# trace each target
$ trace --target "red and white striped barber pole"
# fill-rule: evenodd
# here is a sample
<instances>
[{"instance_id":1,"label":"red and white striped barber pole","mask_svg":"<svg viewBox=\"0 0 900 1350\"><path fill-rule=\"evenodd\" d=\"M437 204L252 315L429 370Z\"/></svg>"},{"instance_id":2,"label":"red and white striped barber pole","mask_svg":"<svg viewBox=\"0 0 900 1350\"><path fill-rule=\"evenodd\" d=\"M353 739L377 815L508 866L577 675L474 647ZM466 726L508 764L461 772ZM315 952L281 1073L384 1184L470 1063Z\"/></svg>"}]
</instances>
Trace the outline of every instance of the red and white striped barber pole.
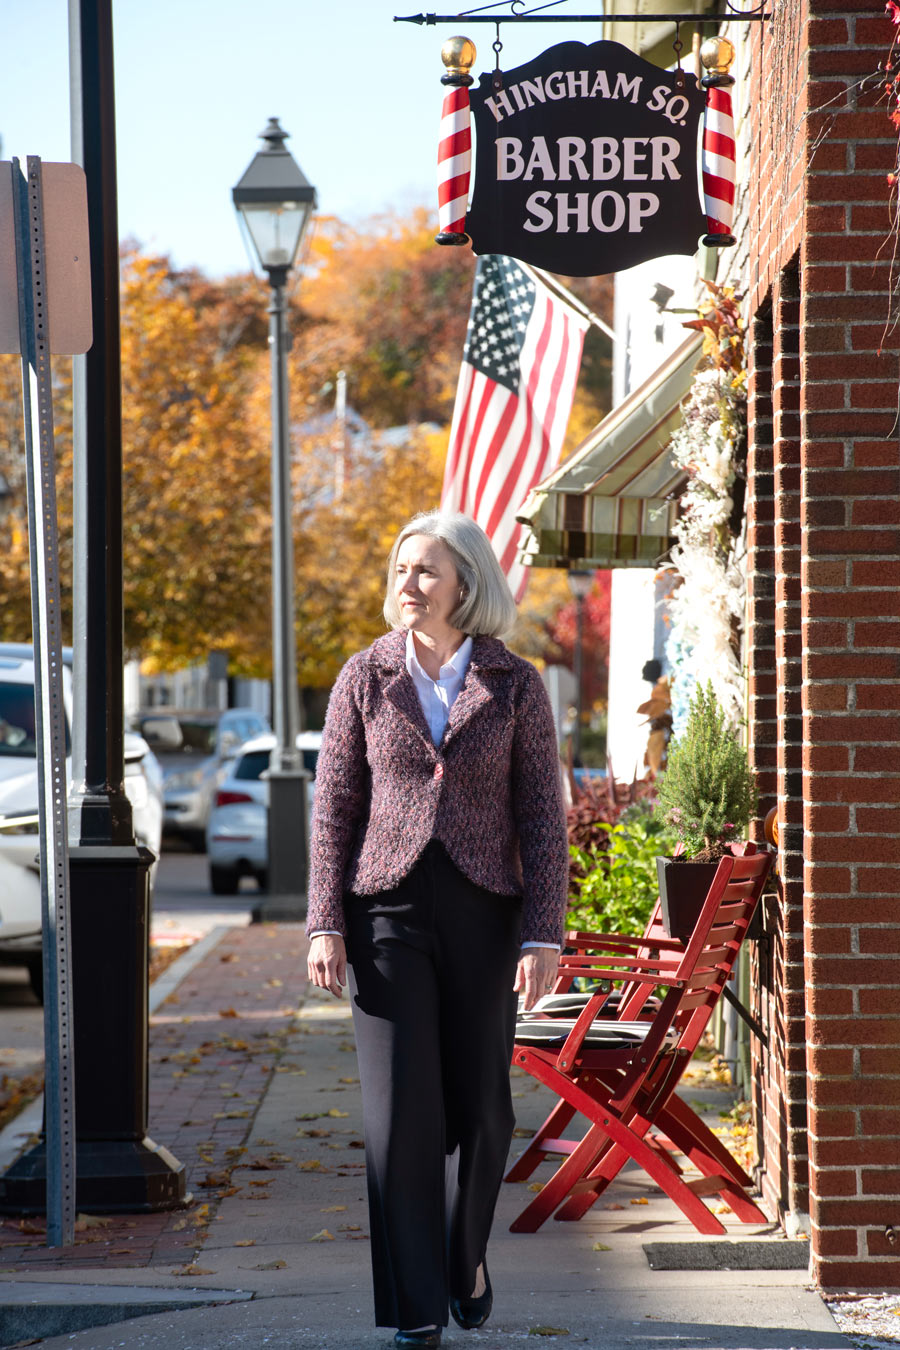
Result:
<instances>
[{"instance_id":1,"label":"red and white striped barber pole","mask_svg":"<svg viewBox=\"0 0 900 1350\"><path fill-rule=\"evenodd\" d=\"M731 91L735 79L727 71L735 55L734 46L726 38L713 38L702 44L699 57L709 73L700 81L707 94L703 128L702 171L705 211L707 218L707 233L700 242L709 247L728 247L736 242L732 233L736 179L736 153Z\"/></svg>"},{"instance_id":2,"label":"red and white striped barber pole","mask_svg":"<svg viewBox=\"0 0 900 1350\"><path fill-rule=\"evenodd\" d=\"M469 72L476 58L475 45L466 37L452 37L442 45L441 56L446 69L442 82L447 88L443 101L438 158L439 232L436 236L436 242L443 245L461 245L469 243L465 228L471 169L471 129L468 87L474 82Z\"/></svg>"}]
</instances>

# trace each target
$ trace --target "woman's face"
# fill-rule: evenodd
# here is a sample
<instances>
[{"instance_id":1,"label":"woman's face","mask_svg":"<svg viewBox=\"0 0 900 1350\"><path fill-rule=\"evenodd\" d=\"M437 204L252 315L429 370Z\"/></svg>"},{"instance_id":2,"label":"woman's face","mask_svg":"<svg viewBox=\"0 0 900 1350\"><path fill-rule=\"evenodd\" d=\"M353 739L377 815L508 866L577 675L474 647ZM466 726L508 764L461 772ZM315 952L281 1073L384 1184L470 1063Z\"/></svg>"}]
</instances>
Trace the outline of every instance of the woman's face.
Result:
<instances>
[{"instance_id":1,"label":"woman's face","mask_svg":"<svg viewBox=\"0 0 900 1350\"><path fill-rule=\"evenodd\" d=\"M460 582L451 552L443 541L422 535L411 535L404 540L398 552L395 568L394 590L404 627L434 637L442 636L453 629L448 620L458 606L461 598Z\"/></svg>"}]
</instances>

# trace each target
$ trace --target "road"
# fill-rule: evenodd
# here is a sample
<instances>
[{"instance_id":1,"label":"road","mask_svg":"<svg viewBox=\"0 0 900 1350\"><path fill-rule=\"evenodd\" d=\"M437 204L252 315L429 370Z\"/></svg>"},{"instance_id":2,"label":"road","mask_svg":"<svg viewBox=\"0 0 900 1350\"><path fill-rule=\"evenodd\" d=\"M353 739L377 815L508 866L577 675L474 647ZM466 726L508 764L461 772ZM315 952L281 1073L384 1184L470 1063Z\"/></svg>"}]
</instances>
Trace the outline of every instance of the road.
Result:
<instances>
[{"instance_id":1,"label":"road","mask_svg":"<svg viewBox=\"0 0 900 1350\"><path fill-rule=\"evenodd\" d=\"M250 910L258 893L254 883L244 879L240 892L235 897L214 897L209 890L207 856L174 849L163 851L158 869L151 924L152 939L156 942L180 942L187 938L198 939L218 925L244 925L250 921ZM0 1084L4 1075L20 1078L41 1068L43 1063L43 1010L31 990L25 968L0 966Z\"/></svg>"},{"instance_id":2,"label":"road","mask_svg":"<svg viewBox=\"0 0 900 1350\"><path fill-rule=\"evenodd\" d=\"M151 933L153 941L201 937L218 925L242 925L250 922L250 911L259 893L255 883L248 878L243 878L238 895L231 897L213 896L209 888L207 855L183 851L173 845L162 852L159 865L152 910Z\"/></svg>"}]
</instances>

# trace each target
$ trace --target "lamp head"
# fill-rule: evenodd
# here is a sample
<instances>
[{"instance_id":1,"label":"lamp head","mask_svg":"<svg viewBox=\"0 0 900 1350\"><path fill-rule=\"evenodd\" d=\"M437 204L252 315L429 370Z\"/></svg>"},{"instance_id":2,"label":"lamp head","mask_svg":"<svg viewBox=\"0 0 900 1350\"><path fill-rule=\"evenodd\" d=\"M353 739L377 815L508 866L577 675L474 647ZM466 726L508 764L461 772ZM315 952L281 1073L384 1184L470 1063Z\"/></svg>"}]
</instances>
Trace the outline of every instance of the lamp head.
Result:
<instances>
[{"instance_id":1,"label":"lamp head","mask_svg":"<svg viewBox=\"0 0 900 1350\"><path fill-rule=\"evenodd\" d=\"M594 573L590 570L571 568L567 574L567 578L570 591L577 600L585 600L593 588L594 578Z\"/></svg>"},{"instance_id":2,"label":"lamp head","mask_svg":"<svg viewBox=\"0 0 900 1350\"><path fill-rule=\"evenodd\" d=\"M268 274L272 282L282 284L295 259L311 215L317 204L316 190L306 179L284 143L288 136L276 118L271 118L261 135L264 146L254 157L232 194L233 199L255 259Z\"/></svg>"}]
</instances>

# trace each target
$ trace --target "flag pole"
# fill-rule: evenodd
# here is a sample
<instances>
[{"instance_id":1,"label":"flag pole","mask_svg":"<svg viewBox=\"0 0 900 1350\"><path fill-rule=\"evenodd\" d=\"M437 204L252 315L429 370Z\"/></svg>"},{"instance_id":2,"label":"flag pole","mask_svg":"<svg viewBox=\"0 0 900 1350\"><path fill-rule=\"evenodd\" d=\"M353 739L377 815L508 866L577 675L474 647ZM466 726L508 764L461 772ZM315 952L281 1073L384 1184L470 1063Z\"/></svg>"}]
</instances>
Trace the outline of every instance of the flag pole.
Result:
<instances>
[{"instance_id":1,"label":"flag pole","mask_svg":"<svg viewBox=\"0 0 900 1350\"><path fill-rule=\"evenodd\" d=\"M574 309L588 320L614 342L620 341L615 331L588 307L572 292L561 283L551 274L539 268L533 267L521 260L517 260L521 268L534 279L538 279L549 288L556 291L559 296Z\"/></svg>"}]
</instances>

